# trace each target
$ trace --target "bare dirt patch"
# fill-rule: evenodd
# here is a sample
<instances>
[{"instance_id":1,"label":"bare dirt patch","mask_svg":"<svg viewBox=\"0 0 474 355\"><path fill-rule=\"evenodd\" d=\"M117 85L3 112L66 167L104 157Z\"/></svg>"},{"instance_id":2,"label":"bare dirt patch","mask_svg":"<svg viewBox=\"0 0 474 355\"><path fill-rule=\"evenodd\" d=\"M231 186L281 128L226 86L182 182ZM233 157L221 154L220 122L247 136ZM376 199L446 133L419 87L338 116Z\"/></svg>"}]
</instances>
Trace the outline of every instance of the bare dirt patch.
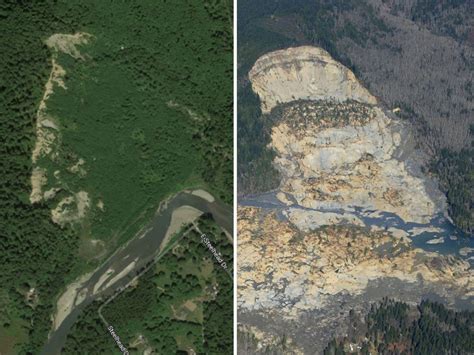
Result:
<instances>
[{"instance_id":1,"label":"bare dirt patch","mask_svg":"<svg viewBox=\"0 0 474 355\"><path fill-rule=\"evenodd\" d=\"M201 189L196 190L192 191L192 194L202 198L206 200L211 203L215 201L215 198L209 193L208 192Z\"/></svg>"},{"instance_id":2,"label":"bare dirt patch","mask_svg":"<svg viewBox=\"0 0 474 355\"><path fill-rule=\"evenodd\" d=\"M43 169L39 167L35 167L33 170L31 177L31 181L32 189L30 196L30 201L32 204L38 202L42 200L43 193L42 192L43 187L47 182L47 180L44 169Z\"/></svg>"},{"instance_id":3,"label":"bare dirt patch","mask_svg":"<svg viewBox=\"0 0 474 355\"><path fill-rule=\"evenodd\" d=\"M87 44L93 36L90 34L83 32L78 32L74 34L55 34L49 37L45 42L48 47L58 52L62 52L71 56L76 59L80 59L84 60L84 58L76 46Z\"/></svg>"},{"instance_id":4,"label":"bare dirt patch","mask_svg":"<svg viewBox=\"0 0 474 355\"><path fill-rule=\"evenodd\" d=\"M57 302L56 311L55 315L53 317L53 330L57 330L63 321L70 313L75 303L76 299L79 290L89 279L92 276L93 272L91 272L82 276L67 287L65 291L60 297ZM80 303L83 299L81 296L76 304Z\"/></svg>"},{"instance_id":5,"label":"bare dirt patch","mask_svg":"<svg viewBox=\"0 0 474 355\"><path fill-rule=\"evenodd\" d=\"M62 187L54 186L43 195L43 186L48 185L47 176L47 172L45 168L38 166L38 159L41 157L48 157L54 160L56 153L56 149L61 143L60 125L56 119L48 114L47 103L50 97L58 87L66 91L67 89L65 81L66 71L58 62L58 52L64 53L76 59L85 59L77 47L88 43L93 36L87 33L78 32L74 34L55 34L46 39L45 43L51 51L51 71L44 88L43 96L38 107L36 114L36 141L32 154L33 170L31 178L32 191L30 197L30 203L36 203L46 199L52 199ZM51 212L51 217L54 222L63 226L67 223L76 221L84 217L86 211L89 207L89 198L86 192L80 191L60 201L56 207ZM85 175L84 164L84 160L80 159L75 165L71 167L71 171L81 176ZM55 181L56 185L60 181Z\"/></svg>"},{"instance_id":6,"label":"bare dirt patch","mask_svg":"<svg viewBox=\"0 0 474 355\"><path fill-rule=\"evenodd\" d=\"M56 207L51 211L51 215L53 222L62 226L66 225L68 223L72 223L84 218L89 208L90 204L88 193L84 191L80 191L71 196L66 197L60 201Z\"/></svg>"}]
</instances>

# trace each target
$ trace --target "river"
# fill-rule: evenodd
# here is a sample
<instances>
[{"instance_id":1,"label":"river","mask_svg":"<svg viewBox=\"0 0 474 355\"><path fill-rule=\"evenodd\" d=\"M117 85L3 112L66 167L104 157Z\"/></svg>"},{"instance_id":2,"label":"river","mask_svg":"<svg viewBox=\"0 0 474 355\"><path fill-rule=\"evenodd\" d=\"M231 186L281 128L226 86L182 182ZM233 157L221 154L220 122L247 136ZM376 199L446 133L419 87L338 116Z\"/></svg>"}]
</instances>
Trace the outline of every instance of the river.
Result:
<instances>
[{"instance_id":1,"label":"river","mask_svg":"<svg viewBox=\"0 0 474 355\"><path fill-rule=\"evenodd\" d=\"M104 299L111 295L131 281L138 271L143 268L156 257L170 224L173 211L182 206L191 206L205 213L210 213L218 225L232 235L233 227L232 208L216 200L212 202L186 191L177 194L161 205L150 224L144 229L146 233L140 232L129 242L114 253L108 260L95 270L90 278L78 290L86 295L84 300L73 308L57 329L51 333L49 338L42 350L41 355L53 355L60 354L70 330L83 310L95 300L100 298ZM126 275L109 287L104 288L94 294L94 287L107 271L113 270L105 279L111 280L123 271L134 259L136 262ZM109 335L104 326L104 337ZM107 286L107 281L102 284Z\"/></svg>"},{"instance_id":2,"label":"river","mask_svg":"<svg viewBox=\"0 0 474 355\"><path fill-rule=\"evenodd\" d=\"M428 224L406 222L397 215L391 212L368 210L364 210L355 206L349 210L339 209L313 209L294 204L289 207L276 198L276 192L274 191L254 196L249 196L239 199L238 206L250 206L275 211L280 219L287 219L283 212L289 208L298 209L309 211L328 212L340 214L349 213L359 218L367 227L376 226L383 229L394 228L402 230L408 233L414 247L433 252L437 252L443 254L452 254L469 261L472 267L474 264L474 239L452 224L450 220L441 214L434 215ZM429 231L434 228L438 229L435 231ZM425 228L427 231L419 232ZM465 252L470 248L470 252Z\"/></svg>"}]
</instances>

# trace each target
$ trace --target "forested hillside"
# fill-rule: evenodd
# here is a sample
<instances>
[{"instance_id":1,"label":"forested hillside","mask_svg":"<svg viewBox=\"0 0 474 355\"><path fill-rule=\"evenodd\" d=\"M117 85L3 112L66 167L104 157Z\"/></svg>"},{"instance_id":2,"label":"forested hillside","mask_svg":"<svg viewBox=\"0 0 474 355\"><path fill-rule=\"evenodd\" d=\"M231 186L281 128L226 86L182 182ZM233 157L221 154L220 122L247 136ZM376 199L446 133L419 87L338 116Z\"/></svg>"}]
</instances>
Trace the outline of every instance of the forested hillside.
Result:
<instances>
[{"instance_id":1,"label":"forested hillside","mask_svg":"<svg viewBox=\"0 0 474 355\"><path fill-rule=\"evenodd\" d=\"M0 58L0 259L2 266L0 296L0 353L38 353L51 327L51 314L60 291L79 274L94 267L145 223L163 198L183 188L201 186L228 203L232 201L232 6L231 1L205 1L197 5L182 1L159 1L121 2L105 1L7 1L0 2L0 27L2 31ZM48 171L48 181L61 180L52 198L31 203L32 151L35 146L38 108L52 69L52 50L44 42L54 34L74 34L81 32L89 34L89 44L80 46L84 58L75 58L59 53L56 58L65 71L63 89L57 85L48 100L48 111L59 127L60 139L49 162L43 156L38 163ZM84 219L76 223L57 224L52 221L52 208L77 189L85 189L95 201ZM70 162L84 157L84 173L74 175ZM103 245L103 251L91 250L90 245Z\"/></svg>"},{"instance_id":2,"label":"forested hillside","mask_svg":"<svg viewBox=\"0 0 474 355\"><path fill-rule=\"evenodd\" d=\"M474 55L472 23L474 8L469 0L415 0L411 1L381 0L348 1L336 0L258 1L240 0L239 5L238 49L239 81L239 100L238 179L240 193L252 193L270 189L278 185L278 179L271 165L272 156L267 147L269 140L267 122L255 123L255 118L261 115L255 105L259 102L251 95L247 73L258 57L270 51L291 46L312 45L323 47L336 59L352 70L368 89L389 109L399 108L399 116L411 122L416 130L418 145L429 157L426 167L439 177L442 189L447 194L451 218L465 231L472 232L474 225L472 196L473 192L472 135L470 127L474 122L472 112L473 90L472 86Z\"/></svg>"},{"instance_id":3,"label":"forested hillside","mask_svg":"<svg viewBox=\"0 0 474 355\"><path fill-rule=\"evenodd\" d=\"M0 95L0 147L1 151L0 160L1 177L0 182L0 261L2 265L0 294L1 310L0 338L1 352L12 353L14 345L23 342L22 351L32 353L42 345L50 325L49 318L53 308L52 301L57 291L62 287L65 277L75 263L78 240L71 228L61 228L51 222L49 209L43 205L31 205L29 199L31 168L31 153L35 138L35 115L45 82L49 74L48 51L41 39L49 33L48 23L55 23L51 5L45 2L34 6L26 6L13 1L1 3L0 25L4 34L1 38ZM74 18L68 18L68 23L61 22L56 25L65 31L76 23ZM32 303L26 302L26 294L33 289L37 297L32 298Z\"/></svg>"},{"instance_id":4,"label":"forested hillside","mask_svg":"<svg viewBox=\"0 0 474 355\"><path fill-rule=\"evenodd\" d=\"M441 304L424 300L417 306L411 306L404 303L388 299L384 299L379 305L373 305L363 322L352 310L350 316L350 334L343 339L333 339L324 351L324 355L345 354L417 354L421 355L428 354L471 354L474 350L474 312L462 311L455 311L448 309Z\"/></svg>"}]
</instances>

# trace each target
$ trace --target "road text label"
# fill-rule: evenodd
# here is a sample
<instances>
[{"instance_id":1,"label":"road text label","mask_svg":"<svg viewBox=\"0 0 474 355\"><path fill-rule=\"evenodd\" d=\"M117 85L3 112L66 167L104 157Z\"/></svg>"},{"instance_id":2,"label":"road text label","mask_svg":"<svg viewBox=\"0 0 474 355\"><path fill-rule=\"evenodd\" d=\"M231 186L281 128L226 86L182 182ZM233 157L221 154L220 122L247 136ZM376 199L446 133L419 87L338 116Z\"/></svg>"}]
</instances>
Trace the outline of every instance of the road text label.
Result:
<instances>
[{"instance_id":1,"label":"road text label","mask_svg":"<svg viewBox=\"0 0 474 355\"><path fill-rule=\"evenodd\" d=\"M115 333L114 328L111 326L110 326L106 329L108 329L111 335L114 339L117 345L124 355L129 355L129 351L127 349L122 343L120 340L119 336Z\"/></svg>"},{"instance_id":2,"label":"road text label","mask_svg":"<svg viewBox=\"0 0 474 355\"><path fill-rule=\"evenodd\" d=\"M208 249L214 256L216 260L220 265L223 269L227 270L227 265L225 261L223 260L222 255L221 253L216 250L214 246L213 247L210 241L207 237L206 234L202 234L201 237L201 241Z\"/></svg>"}]
</instances>

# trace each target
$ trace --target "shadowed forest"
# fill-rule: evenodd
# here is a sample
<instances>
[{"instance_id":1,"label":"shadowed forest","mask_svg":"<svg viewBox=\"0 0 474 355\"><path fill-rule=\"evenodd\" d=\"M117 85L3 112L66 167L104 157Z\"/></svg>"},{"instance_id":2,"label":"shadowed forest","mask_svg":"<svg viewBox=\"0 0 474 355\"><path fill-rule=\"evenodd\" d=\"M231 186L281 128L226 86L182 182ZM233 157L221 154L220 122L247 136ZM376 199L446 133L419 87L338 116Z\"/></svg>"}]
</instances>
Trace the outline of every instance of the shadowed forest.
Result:
<instances>
[{"instance_id":1,"label":"shadowed forest","mask_svg":"<svg viewBox=\"0 0 474 355\"><path fill-rule=\"evenodd\" d=\"M323 355L338 355L355 354L360 355L379 354L383 355L436 354L471 354L474 350L473 331L474 311L456 311L446 308L444 305L426 300L417 305L411 305L395 300L384 298L381 302L372 304L366 314L358 314L352 309L347 318L349 322L347 336L332 339L323 351ZM274 344L258 347L259 342L253 334L243 331L239 331L239 342L248 354L270 354L274 355L295 354L293 344L285 335L278 337Z\"/></svg>"},{"instance_id":2,"label":"shadowed forest","mask_svg":"<svg viewBox=\"0 0 474 355\"><path fill-rule=\"evenodd\" d=\"M471 354L474 350L474 337L472 326L474 319L474 312L450 310L441 304L429 301L423 301L417 306L413 306L400 302L388 299L384 299L379 305L373 305L363 321L352 310L349 318L351 323L351 334L344 339L332 340L324 351L325 355L361 354L365 355L373 353L382 354Z\"/></svg>"}]
</instances>

